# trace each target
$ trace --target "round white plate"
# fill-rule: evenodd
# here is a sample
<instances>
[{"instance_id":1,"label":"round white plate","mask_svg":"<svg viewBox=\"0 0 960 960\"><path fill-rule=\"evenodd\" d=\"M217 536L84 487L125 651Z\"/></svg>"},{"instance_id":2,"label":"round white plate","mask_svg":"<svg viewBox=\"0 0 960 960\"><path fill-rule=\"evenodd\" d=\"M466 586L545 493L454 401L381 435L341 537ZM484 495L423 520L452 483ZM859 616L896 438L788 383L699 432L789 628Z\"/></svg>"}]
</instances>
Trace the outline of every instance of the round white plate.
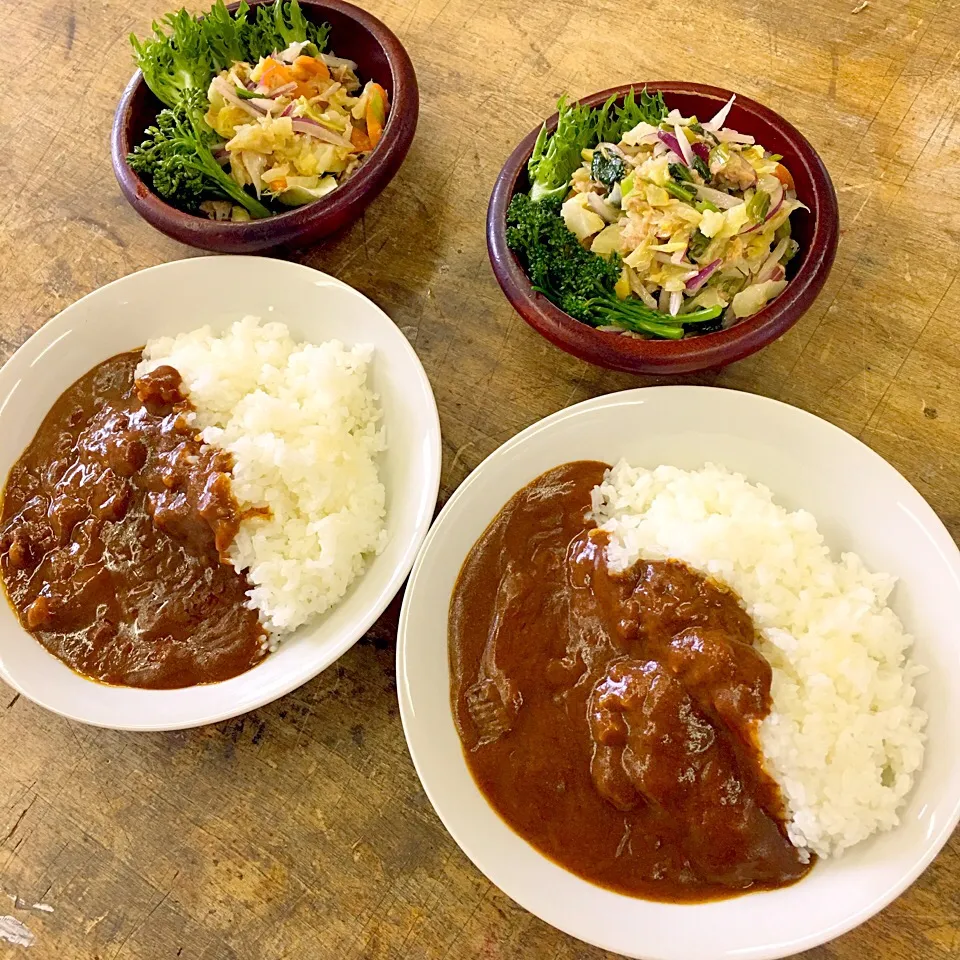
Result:
<instances>
[{"instance_id":1,"label":"round white plate","mask_svg":"<svg viewBox=\"0 0 960 960\"><path fill-rule=\"evenodd\" d=\"M651 960L766 960L788 956L836 937L883 908L921 873L950 835L960 816L960 559L956 545L930 507L902 476L862 443L825 421L774 400L721 389L678 386L628 391L574 405L530 427L485 459L448 501L425 541L406 591L398 643L398 687L402 720L416 769L435 810L460 846L488 878L527 910L573 936L627 956ZM811 510L833 552L854 550L874 569L892 572L900 578L891 602L916 639L915 658L931 670L917 683L921 705L930 713L925 763L895 830L869 839L837 859L818 863L807 877L792 887L699 905L663 904L625 897L590 884L550 862L507 827L480 794L466 766L451 712L447 646L447 607L458 572L469 549L510 496L543 471L577 458L615 461L621 457L650 468L665 463L692 470L709 461L722 464L770 487L782 506Z\"/></svg>"},{"instance_id":2,"label":"round white plate","mask_svg":"<svg viewBox=\"0 0 960 960\"><path fill-rule=\"evenodd\" d=\"M296 340L318 342L336 338L347 344L372 343L375 349L370 382L381 398L388 446L379 472L386 488L388 545L335 608L312 624L304 625L254 669L228 681L178 690L152 691L101 685L72 672L22 629L8 603L0 601L0 676L23 695L52 711L93 725L132 730L171 730L213 722L239 715L278 698L313 678L357 641L380 615L404 581L431 521L439 488L440 428L433 392L415 352L388 316L366 297L334 278L301 265L262 257L203 257L161 265L127 276L91 293L48 322L16 352L0 372L0 480L2 484L59 394L96 364L158 336L175 335L208 324L218 331L247 314L285 322Z\"/></svg>"}]
</instances>

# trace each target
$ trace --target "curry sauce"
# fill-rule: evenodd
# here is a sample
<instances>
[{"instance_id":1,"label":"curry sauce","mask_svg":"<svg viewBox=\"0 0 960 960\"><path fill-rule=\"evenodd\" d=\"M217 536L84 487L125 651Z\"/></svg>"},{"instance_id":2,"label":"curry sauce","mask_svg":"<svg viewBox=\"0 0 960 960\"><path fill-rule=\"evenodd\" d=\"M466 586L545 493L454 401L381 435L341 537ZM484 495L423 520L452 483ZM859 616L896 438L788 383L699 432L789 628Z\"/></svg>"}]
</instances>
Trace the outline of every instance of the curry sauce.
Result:
<instances>
[{"instance_id":1,"label":"curry sauce","mask_svg":"<svg viewBox=\"0 0 960 960\"><path fill-rule=\"evenodd\" d=\"M703 901L793 883L811 868L787 838L779 789L764 770L756 728L770 710L771 667L754 647L754 624L732 591L676 561L642 561L620 573L610 572L605 559L606 535L588 520L592 492L608 465L576 461L547 472L517 493L503 508L469 553L456 583L449 614L451 689L455 719L472 776L492 806L517 833L560 865L597 884L630 895L669 901Z\"/></svg>"},{"instance_id":2,"label":"curry sauce","mask_svg":"<svg viewBox=\"0 0 960 960\"><path fill-rule=\"evenodd\" d=\"M9 598L23 626L53 654L81 674L109 684L155 688L176 688L228 679L249 669L266 655L266 635L255 612L247 607L248 580L225 561L225 555L244 516L230 490L230 454L201 443L190 421L192 408L183 392L179 372L163 366L135 381L139 350L106 360L75 383L56 402L7 479L0 517L0 571Z\"/></svg>"}]
</instances>

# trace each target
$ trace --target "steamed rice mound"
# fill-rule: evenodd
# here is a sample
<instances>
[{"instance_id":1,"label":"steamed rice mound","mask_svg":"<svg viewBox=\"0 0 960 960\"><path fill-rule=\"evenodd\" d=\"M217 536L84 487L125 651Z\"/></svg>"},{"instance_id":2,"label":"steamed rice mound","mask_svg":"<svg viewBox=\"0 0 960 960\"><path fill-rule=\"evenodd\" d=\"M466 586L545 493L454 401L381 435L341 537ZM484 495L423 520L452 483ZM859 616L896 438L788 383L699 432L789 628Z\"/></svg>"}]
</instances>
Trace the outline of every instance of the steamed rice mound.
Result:
<instances>
[{"instance_id":1,"label":"steamed rice mound","mask_svg":"<svg viewBox=\"0 0 960 960\"><path fill-rule=\"evenodd\" d=\"M234 459L232 491L243 508L269 506L270 516L245 519L229 552L230 561L238 570L245 570L252 586L248 599L274 640L337 604L370 558L385 546L385 490L377 475L377 457L385 448L378 399L366 383L374 347L365 344L348 348L336 340L317 345L294 343L285 324L246 317L217 338L208 327L173 338L162 338L147 343L138 375L165 363L179 370L195 409L203 441L230 451Z\"/></svg>"},{"instance_id":2,"label":"steamed rice mound","mask_svg":"<svg viewBox=\"0 0 960 960\"><path fill-rule=\"evenodd\" d=\"M775 503L770 490L713 464L691 473L663 465L651 471L619 462L594 492L594 518L611 537L607 557L612 569L622 569L641 559L678 559L732 587L740 595L760 634L759 649L772 666L772 713L760 724L759 737L769 771L779 784L788 809L788 833L792 842L824 856L835 854L879 830L888 830L898 824L898 811L922 762L926 714L915 705L914 679L925 670L908 660L912 640L887 602L896 580L887 574L870 572L855 553L832 559L812 515L802 510L789 512Z\"/></svg>"}]
</instances>

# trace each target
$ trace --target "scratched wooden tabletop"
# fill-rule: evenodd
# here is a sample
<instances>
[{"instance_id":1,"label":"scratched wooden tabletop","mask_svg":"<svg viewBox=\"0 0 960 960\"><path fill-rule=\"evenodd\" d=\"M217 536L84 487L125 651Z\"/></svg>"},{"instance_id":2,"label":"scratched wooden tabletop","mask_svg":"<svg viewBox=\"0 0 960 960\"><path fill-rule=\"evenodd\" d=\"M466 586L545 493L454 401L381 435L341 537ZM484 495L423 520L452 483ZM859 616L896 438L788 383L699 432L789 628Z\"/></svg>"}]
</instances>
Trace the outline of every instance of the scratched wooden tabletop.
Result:
<instances>
[{"instance_id":1,"label":"scratched wooden tabletop","mask_svg":"<svg viewBox=\"0 0 960 960\"><path fill-rule=\"evenodd\" d=\"M483 224L489 192L504 157L565 90L576 96L632 79L684 79L732 87L784 114L807 135L828 165L840 198L842 233L836 264L821 298L789 334L750 359L695 381L766 394L815 412L865 440L919 488L957 537L960 522L960 0L842 0L647 0L641 3L604 0L368 0L408 47L420 77L422 108L417 139L398 177L351 230L297 258L342 278L378 302L405 332L427 368L439 405L444 439L443 498L489 453L534 420L587 397L655 381L604 372L560 353L523 324L503 298L487 264ZM328 958L599 958L604 955L542 924L493 888L463 856L431 810L407 754L397 711L394 670L395 607L364 640L313 682L271 706L215 727L170 734L126 734L93 729L52 716L0 685L0 954L37 960L324 960ZM197 254L151 230L123 201L110 170L108 135L115 103L132 70L127 35L167 10L170 0L0 0L5 66L0 101L0 361L49 318L85 293L143 267ZM960 840L956 836L921 879L881 915L830 945L804 954L806 960L960 957Z\"/></svg>"}]
</instances>

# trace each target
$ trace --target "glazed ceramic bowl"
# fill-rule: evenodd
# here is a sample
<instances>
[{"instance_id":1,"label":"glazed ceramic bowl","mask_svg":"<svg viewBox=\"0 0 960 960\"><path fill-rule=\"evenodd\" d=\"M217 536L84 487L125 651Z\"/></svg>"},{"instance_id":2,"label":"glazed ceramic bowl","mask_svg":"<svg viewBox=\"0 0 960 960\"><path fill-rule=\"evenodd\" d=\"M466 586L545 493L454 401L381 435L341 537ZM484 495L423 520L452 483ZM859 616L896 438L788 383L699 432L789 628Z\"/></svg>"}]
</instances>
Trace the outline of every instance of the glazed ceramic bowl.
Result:
<instances>
[{"instance_id":1,"label":"glazed ceramic bowl","mask_svg":"<svg viewBox=\"0 0 960 960\"><path fill-rule=\"evenodd\" d=\"M946 529L917 491L883 459L853 437L817 417L764 397L706 387L674 386L628 391L577 404L531 426L488 457L451 496L429 533L409 580L401 614L397 656L398 692L406 738L424 789L451 835L485 875L524 908L567 933L618 954L646 960L771 960L807 950L847 931L881 909L917 878L951 835L960 815L960 649L956 640L960 611L960 554ZM819 862L794 886L703 904L665 904L630 898L590 884L545 858L502 821L480 792L467 767L452 715L447 640L448 607L455 580L468 551L509 497L544 471L577 458L615 462L620 456L648 469L664 463L691 470L714 461L768 486L783 507L811 510L833 555L855 550L871 569L888 571L899 578L890 602L915 640L914 659L930 671L917 681L918 704L929 713L925 761L899 814L900 825L847 850L842 857Z\"/></svg>"},{"instance_id":2,"label":"glazed ceramic bowl","mask_svg":"<svg viewBox=\"0 0 960 960\"><path fill-rule=\"evenodd\" d=\"M497 179L488 209L487 244L494 273L509 301L528 324L561 349L577 357L606 368L645 374L680 374L721 367L752 354L785 333L811 305L822 288L835 258L840 223L836 195L825 166L807 139L786 120L762 104L738 95L726 123L732 128L752 136L769 151L781 154L795 181L798 199L810 209L792 214L793 235L801 247L787 268L788 286L780 296L761 311L729 329L678 341L637 339L595 329L575 319L533 290L524 270L506 243L505 215L513 194L529 189L526 168L540 127L530 132L509 157ZM699 84L655 81L621 85L586 97L581 102L594 107L615 95L623 97L631 88L662 92L668 107L684 114L707 118L714 115L732 95L731 91ZM547 122L548 130L556 129L556 113Z\"/></svg>"},{"instance_id":3,"label":"glazed ceramic bowl","mask_svg":"<svg viewBox=\"0 0 960 960\"><path fill-rule=\"evenodd\" d=\"M0 677L29 699L64 716L94 725L131 730L171 730L222 720L266 704L307 682L353 645L376 620L402 585L432 518L439 486L440 428L432 391L419 360L401 331L374 303L344 283L310 268L274 259L250 257L206 257L165 264L127 276L84 297L44 325L0 370L0 483L5 484L11 467L26 447L55 400L74 381L104 359L141 346L149 338L175 335L208 324L217 332L247 314L285 322L297 341L321 342L335 337L347 345L370 342L375 348L370 377L372 387L381 399L387 443L378 468L387 493L387 543L334 609L288 636L277 650L248 672L223 682L173 690L149 690L109 686L87 679L69 669L21 627L10 605L0 597Z\"/></svg>"},{"instance_id":4,"label":"glazed ceramic bowl","mask_svg":"<svg viewBox=\"0 0 960 960\"><path fill-rule=\"evenodd\" d=\"M217 222L181 211L156 196L126 162L126 157L143 138L144 130L151 125L162 106L150 91L138 70L122 95L114 119L111 140L112 165L124 197L143 218L160 231L185 244L222 253L253 253L278 247L295 249L310 245L355 220L397 173L412 143L418 120L419 98L416 75L410 57L394 34L375 16L344 0L300 0L301 9L311 22L331 24L330 47L339 56L357 61L361 80L374 79L388 89L390 110L381 140L357 172L327 197L269 218L246 222ZM272 0L252 0L251 7Z\"/></svg>"}]
</instances>

